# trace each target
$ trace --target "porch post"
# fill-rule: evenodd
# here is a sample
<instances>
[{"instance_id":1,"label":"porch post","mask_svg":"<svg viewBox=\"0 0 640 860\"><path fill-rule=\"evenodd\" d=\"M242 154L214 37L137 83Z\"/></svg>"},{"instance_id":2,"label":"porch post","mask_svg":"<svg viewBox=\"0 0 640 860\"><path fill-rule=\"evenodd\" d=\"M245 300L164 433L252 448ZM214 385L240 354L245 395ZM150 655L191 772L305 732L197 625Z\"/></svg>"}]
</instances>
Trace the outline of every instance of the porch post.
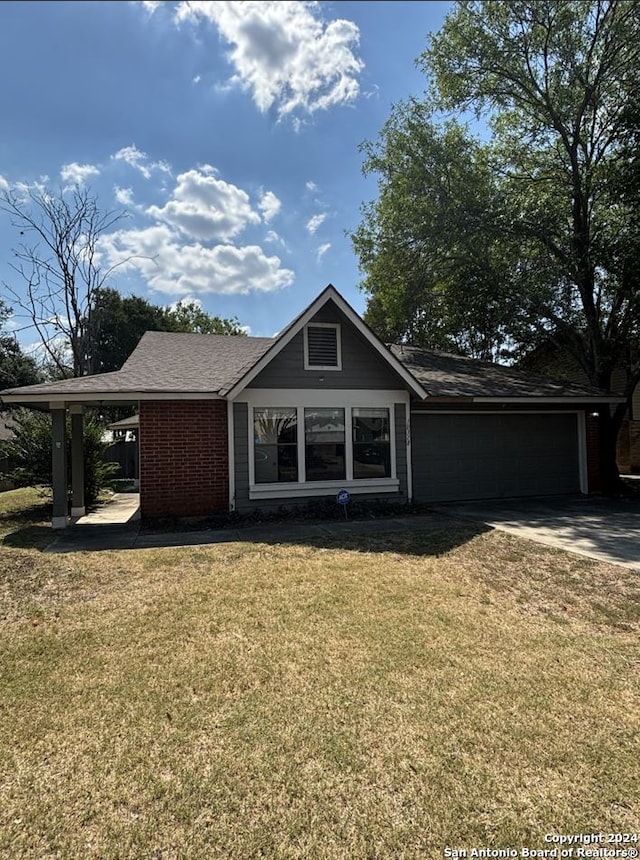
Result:
<instances>
[{"instance_id":1,"label":"porch post","mask_svg":"<svg viewBox=\"0 0 640 860\"><path fill-rule=\"evenodd\" d=\"M52 529L64 529L68 524L67 466L66 443L66 433L65 416L66 410L64 404L51 403L52 429L52 476L53 498Z\"/></svg>"},{"instance_id":2,"label":"porch post","mask_svg":"<svg viewBox=\"0 0 640 860\"><path fill-rule=\"evenodd\" d=\"M77 404L70 406L71 422L71 472L72 496L71 517L76 518L84 516L86 512L85 507L84 473L83 426L83 407Z\"/></svg>"}]
</instances>

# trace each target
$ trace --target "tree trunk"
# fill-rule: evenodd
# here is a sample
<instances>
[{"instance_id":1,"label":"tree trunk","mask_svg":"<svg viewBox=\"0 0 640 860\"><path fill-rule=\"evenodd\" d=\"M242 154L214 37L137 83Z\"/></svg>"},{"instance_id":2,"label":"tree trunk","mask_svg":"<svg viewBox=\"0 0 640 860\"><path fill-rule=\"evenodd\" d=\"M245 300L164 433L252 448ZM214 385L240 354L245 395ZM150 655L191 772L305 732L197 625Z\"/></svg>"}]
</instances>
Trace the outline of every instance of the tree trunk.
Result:
<instances>
[{"instance_id":1,"label":"tree trunk","mask_svg":"<svg viewBox=\"0 0 640 860\"><path fill-rule=\"evenodd\" d=\"M611 407L605 403L599 410L600 452L600 465L602 489L605 494L618 494L624 490L625 486L620 477L617 465L617 440L622 423L627 411L627 403L622 403L615 406L612 411Z\"/></svg>"}]
</instances>

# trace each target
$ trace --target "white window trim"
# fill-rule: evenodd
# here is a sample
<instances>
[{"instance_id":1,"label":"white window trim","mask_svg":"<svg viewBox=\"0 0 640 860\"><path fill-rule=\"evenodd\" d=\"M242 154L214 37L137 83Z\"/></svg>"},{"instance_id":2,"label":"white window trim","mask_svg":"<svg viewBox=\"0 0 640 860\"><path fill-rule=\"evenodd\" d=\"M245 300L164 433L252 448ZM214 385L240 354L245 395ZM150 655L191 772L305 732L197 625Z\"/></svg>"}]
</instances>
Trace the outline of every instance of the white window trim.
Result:
<instances>
[{"instance_id":1,"label":"white window trim","mask_svg":"<svg viewBox=\"0 0 640 860\"><path fill-rule=\"evenodd\" d=\"M387 478L385 479L368 479L322 482L317 481L286 484L258 484L250 487L249 496L250 500L290 498L317 496L335 496L339 489L347 489L351 494L394 493L399 489L399 478Z\"/></svg>"},{"instance_id":2,"label":"white window trim","mask_svg":"<svg viewBox=\"0 0 640 860\"><path fill-rule=\"evenodd\" d=\"M407 421L409 417L409 396L406 391L370 390L320 390L316 391L293 389L255 389L246 391L240 402L248 402L248 445L249 499L254 500L333 495L343 487L353 494L374 493L394 493L399 490L400 482L397 474L395 416L395 403L404 403ZM269 484L255 484L254 409L261 407L284 408L297 408L298 481ZM345 408L345 454L346 478L342 480L322 481L304 481L305 462L304 407L326 407ZM389 409L391 476L387 478L353 479L352 408L369 408L382 407Z\"/></svg>"},{"instance_id":3,"label":"white window trim","mask_svg":"<svg viewBox=\"0 0 640 860\"><path fill-rule=\"evenodd\" d=\"M303 328L304 338L304 370L342 371L341 338L341 326L337 323L322 323L310 322ZM332 328L336 330L337 358L337 365L313 365L309 362L308 341L308 329L310 326L320 328Z\"/></svg>"}]
</instances>

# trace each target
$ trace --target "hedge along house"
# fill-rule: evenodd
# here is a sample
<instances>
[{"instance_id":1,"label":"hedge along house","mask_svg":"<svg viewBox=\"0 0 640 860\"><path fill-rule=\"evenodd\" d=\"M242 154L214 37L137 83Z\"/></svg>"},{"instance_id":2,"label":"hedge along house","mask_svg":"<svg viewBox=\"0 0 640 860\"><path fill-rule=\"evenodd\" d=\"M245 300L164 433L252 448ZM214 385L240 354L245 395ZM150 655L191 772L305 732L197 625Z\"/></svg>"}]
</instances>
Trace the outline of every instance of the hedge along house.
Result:
<instances>
[{"instance_id":1,"label":"hedge along house","mask_svg":"<svg viewBox=\"0 0 640 860\"><path fill-rule=\"evenodd\" d=\"M597 408L619 398L593 389L520 373L506 367L405 346L385 347L331 284L276 338L147 332L120 371L2 391L4 403L51 410L53 421L52 454L55 528L69 523L65 428L66 410L72 415L72 518L84 512L82 461L82 413L85 406L135 404L139 412L141 517L202 516L224 510L243 510L293 504L335 495L342 487L363 498L410 502L588 492L598 488Z\"/></svg>"}]
</instances>

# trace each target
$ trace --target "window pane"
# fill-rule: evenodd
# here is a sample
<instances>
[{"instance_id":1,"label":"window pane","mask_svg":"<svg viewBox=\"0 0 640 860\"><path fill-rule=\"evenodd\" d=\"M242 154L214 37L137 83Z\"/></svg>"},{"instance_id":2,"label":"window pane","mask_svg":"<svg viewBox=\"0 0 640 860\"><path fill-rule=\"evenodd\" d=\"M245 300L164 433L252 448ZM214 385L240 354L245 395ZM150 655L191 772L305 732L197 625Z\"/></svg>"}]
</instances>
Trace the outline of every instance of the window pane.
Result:
<instances>
[{"instance_id":1,"label":"window pane","mask_svg":"<svg viewBox=\"0 0 640 860\"><path fill-rule=\"evenodd\" d=\"M297 412L295 408L268 408L254 409L254 449L255 483L295 482L298 478L297 457Z\"/></svg>"},{"instance_id":2,"label":"window pane","mask_svg":"<svg viewBox=\"0 0 640 860\"><path fill-rule=\"evenodd\" d=\"M353 450L353 478L379 478L391 476L389 409L384 408L354 408L352 412Z\"/></svg>"},{"instance_id":3,"label":"window pane","mask_svg":"<svg viewBox=\"0 0 640 860\"><path fill-rule=\"evenodd\" d=\"M305 443L306 481L339 480L344 480L346 475L345 466L345 414L344 409L321 408L309 408L304 410L305 422Z\"/></svg>"}]
</instances>

